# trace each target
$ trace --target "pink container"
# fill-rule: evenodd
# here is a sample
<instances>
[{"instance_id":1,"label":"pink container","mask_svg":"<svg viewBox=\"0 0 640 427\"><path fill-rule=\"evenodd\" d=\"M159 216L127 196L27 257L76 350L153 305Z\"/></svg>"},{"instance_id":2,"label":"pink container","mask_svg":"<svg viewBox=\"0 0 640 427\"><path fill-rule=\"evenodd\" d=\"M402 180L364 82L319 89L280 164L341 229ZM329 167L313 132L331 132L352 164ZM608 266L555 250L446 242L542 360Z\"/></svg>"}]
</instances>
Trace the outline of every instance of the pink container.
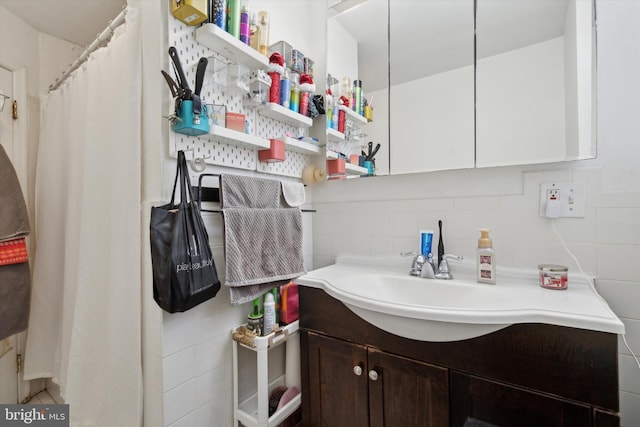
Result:
<instances>
[{"instance_id":1,"label":"pink container","mask_svg":"<svg viewBox=\"0 0 640 427\"><path fill-rule=\"evenodd\" d=\"M326 161L327 175L344 175L346 171L346 164L345 159L330 159Z\"/></svg>"},{"instance_id":2,"label":"pink container","mask_svg":"<svg viewBox=\"0 0 640 427\"><path fill-rule=\"evenodd\" d=\"M258 156L260 161L270 163L280 162L285 160L285 146L284 141L275 139L270 139L270 149L260 150L258 152Z\"/></svg>"}]
</instances>

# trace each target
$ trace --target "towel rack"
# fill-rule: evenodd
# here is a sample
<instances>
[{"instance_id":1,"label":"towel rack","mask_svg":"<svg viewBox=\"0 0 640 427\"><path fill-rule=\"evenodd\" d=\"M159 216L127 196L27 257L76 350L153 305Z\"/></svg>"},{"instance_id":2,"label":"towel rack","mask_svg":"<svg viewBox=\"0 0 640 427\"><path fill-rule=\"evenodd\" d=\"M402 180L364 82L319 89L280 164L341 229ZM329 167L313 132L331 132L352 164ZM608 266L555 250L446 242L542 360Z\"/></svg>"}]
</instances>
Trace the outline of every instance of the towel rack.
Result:
<instances>
[{"instance_id":1,"label":"towel rack","mask_svg":"<svg viewBox=\"0 0 640 427\"><path fill-rule=\"evenodd\" d=\"M220 209L202 209L201 204L203 201L208 202L220 202L220 189L213 187L202 187L202 181L204 177L219 177L220 174L205 173L199 175L197 187L193 187L196 191L197 196L198 206L201 212L222 213L224 212ZM301 212L310 213L316 212L316 210L310 209L301 209Z\"/></svg>"}]
</instances>

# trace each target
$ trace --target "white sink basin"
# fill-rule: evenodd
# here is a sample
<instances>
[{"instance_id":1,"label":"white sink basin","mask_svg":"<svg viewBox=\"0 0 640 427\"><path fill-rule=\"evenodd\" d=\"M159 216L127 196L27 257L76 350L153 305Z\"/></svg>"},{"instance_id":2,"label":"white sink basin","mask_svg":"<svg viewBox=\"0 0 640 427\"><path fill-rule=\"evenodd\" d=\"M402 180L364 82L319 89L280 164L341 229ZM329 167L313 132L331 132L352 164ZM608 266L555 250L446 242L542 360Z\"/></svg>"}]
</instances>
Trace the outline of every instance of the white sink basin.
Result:
<instances>
[{"instance_id":1,"label":"white sink basin","mask_svg":"<svg viewBox=\"0 0 640 427\"><path fill-rule=\"evenodd\" d=\"M496 285L478 284L473 276L474 266L468 262L449 264L455 278L451 280L428 279L413 277L408 274L411 259L396 257L370 257L340 256L334 265L312 271L296 280L297 284L324 289L328 294L341 301L356 314L368 322L388 332L404 337L424 341L454 341L477 337L503 328L515 323L544 323L614 333L624 333L624 326L594 289L579 275L569 275L569 288L562 291L544 289L538 285L537 270L518 271L498 270Z\"/></svg>"}]
</instances>

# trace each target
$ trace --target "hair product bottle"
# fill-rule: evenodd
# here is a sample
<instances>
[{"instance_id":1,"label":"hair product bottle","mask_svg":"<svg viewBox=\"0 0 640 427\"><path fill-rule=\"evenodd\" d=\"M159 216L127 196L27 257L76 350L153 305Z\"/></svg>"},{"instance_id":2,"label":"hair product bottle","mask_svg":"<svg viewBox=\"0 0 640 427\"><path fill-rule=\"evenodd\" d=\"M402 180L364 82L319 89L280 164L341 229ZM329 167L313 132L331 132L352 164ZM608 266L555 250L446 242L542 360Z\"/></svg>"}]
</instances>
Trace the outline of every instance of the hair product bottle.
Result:
<instances>
[{"instance_id":1,"label":"hair product bottle","mask_svg":"<svg viewBox=\"0 0 640 427\"><path fill-rule=\"evenodd\" d=\"M241 5L240 20L240 30L239 37L242 42L247 45L250 45L250 38L251 34L250 25L250 15L249 6L246 1L242 1Z\"/></svg>"},{"instance_id":2,"label":"hair product bottle","mask_svg":"<svg viewBox=\"0 0 640 427\"><path fill-rule=\"evenodd\" d=\"M227 32L239 39L240 35L241 4L239 0L227 0Z\"/></svg>"},{"instance_id":3,"label":"hair product bottle","mask_svg":"<svg viewBox=\"0 0 640 427\"><path fill-rule=\"evenodd\" d=\"M263 335L267 335L272 332L272 328L276 325L275 302L273 293L269 292L264 295L263 310L264 314Z\"/></svg>"}]
</instances>

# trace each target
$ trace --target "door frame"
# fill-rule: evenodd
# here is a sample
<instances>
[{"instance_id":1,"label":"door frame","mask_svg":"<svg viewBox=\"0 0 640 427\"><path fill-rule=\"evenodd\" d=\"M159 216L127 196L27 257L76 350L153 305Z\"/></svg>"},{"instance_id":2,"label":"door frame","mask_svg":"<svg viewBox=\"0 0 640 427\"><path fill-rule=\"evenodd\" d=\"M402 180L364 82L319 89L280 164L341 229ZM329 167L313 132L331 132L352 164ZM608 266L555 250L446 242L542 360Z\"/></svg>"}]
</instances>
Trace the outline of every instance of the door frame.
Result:
<instances>
[{"instance_id":1,"label":"door frame","mask_svg":"<svg viewBox=\"0 0 640 427\"><path fill-rule=\"evenodd\" d=\"M27 82L27 68L14 69L1 63L0 67L12 73L12 98L4 107L11 109L14 99L17 103L18 107L18 117L12 123L12 131L13 157L11 160L14 167L23 192L27 201L27 206L29 206L30 192L31 189L29 175L29 151L28 130L29 116ZM31 391L31 382L23 380L22 372L16 372L18 385L16 393L17 402L21 402L28 397ZM24 362L25 347L26 341L26 331L15 335L15 343L16 353L21 355L22 362ZM27 242L29 253L33 255L33 241L30 234L27 238ZM30 218L33 218L33 212L29 212ZM39 127L39 122L33 125Z\"/></svg>"}]
</instances>

